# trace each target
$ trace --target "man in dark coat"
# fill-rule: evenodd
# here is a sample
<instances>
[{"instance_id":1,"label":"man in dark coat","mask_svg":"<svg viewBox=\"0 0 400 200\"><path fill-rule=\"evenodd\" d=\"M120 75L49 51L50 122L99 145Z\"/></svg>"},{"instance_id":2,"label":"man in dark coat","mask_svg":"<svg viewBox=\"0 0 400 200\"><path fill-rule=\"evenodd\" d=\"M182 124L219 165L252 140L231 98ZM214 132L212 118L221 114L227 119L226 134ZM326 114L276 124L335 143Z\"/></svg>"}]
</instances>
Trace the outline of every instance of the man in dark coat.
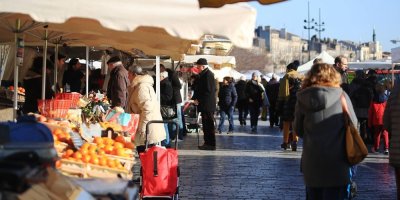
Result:
<instances>
[{"instance_id":1,"label":"man in dark coat","mask_svg":"<svg viewBox=\"0 0 400 200\"><path fill-rule=\"evenodd\" d=\"M278 97L279 89L279 83L276 78L276 75L274 74L271 79L268 83L266 87L267 96L270 104L269 109L269 117L270 125L271 129L274 125L278 126L279 124L279 118L276 111L276 105Z\"/></svg>"},{"instance_id":2,"label":"man in dark coat","mask_svg":"<svg viewBox=\"0 0 400 200\"><path fill-rule=\"evenodd\" d=\"M236 83L235 87L238 95L236 107L238 108L238 112L239 116L238 118L241 126L244 125L246 125L246 120L248 113L248 99L245 91L246 89L246 80L245 76L242 76L240 80Z\"/></svg>"},{"instance_id":3,"label":"man in dark coat","mask_svg":"<svg viewBox=\"0 0 400 200\"><path fill-rule=\"evenodd\" d=\"M130 84L128 77L128 72L123 65L119 57L115 56L114 56L107 61L108 69L110 69L110 79L108 83L107 92L107 96L110 100L112 102L110 102L112 107L120 107L124 108L126 106L128 94L128 87Z\"/></svg>"},{"instance_id":4,"label":"man in dark coat","mask_svg":"<svg viewBox=\"0 0 400 200\"><path fill-rule=\"evenodd\" d=\"M262 98L264 91L262 87L261 87L258 81L258 76L260 76L256 73L252 73L252 80L249 81L246 86L246 95L248 98L248 104L250 115L251 131L256 134L257 130L258 122L258 118L260 114L260 109L263 104L263 96Z\"/></svg>"},{"instance_id":5,"label":"man in dark coat","mask_svg":"<svg viewBox=\"0 0 400 200\"><path fill-rule=\"evenodd\" d=\"M348 61L346 57L342 55L340 55L336 57L334 61L334 65L333 65L335 69L339 72L341 76L342 82L341 86L343 90L347 93L349 93L349 83L347 70L348 68Z\"/></svg>"},{"instance_id":6,"label":"man in dark coat","mask_svg":"<svg viewBox=\"0 0 400 200\"><path fill-rule=\"evenodd\" d=\"M215 150L216 148L215 134L214 113L216 109L216 86L215 81L214 74L209 70L207 60L203 58L199 58L195 64L200 71L199 77L196 83L199 83L195 89L194 94L192 98L197 106L198 104L198 111L201 112L204 136L204 145L200 146L199 145L199 149L204 150Z\"/></svg>"}]
</instances>

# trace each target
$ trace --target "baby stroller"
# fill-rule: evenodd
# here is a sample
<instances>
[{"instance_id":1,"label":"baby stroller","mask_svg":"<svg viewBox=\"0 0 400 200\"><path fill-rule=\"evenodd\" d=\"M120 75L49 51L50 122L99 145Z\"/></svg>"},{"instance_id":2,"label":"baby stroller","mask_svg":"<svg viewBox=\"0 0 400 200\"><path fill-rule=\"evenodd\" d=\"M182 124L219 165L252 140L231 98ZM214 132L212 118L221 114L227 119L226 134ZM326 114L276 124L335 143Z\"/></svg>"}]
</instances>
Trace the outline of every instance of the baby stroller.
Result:
<instances>
[{"instance_id":1,"label":"baby stroller","mask_svg":"<svg viewBox=\"0 0 400 200\"><path fill-rule=\"evenodd\" d=\"M195 133L197 133L198 139L198 144L199 142L199 132L201 121L201 116L197 109L197 106L191 101L187 101L189 102L186 102L183 108L183 110L185 122L186 129L190 132Z\"/></svg>"}]
</instances>

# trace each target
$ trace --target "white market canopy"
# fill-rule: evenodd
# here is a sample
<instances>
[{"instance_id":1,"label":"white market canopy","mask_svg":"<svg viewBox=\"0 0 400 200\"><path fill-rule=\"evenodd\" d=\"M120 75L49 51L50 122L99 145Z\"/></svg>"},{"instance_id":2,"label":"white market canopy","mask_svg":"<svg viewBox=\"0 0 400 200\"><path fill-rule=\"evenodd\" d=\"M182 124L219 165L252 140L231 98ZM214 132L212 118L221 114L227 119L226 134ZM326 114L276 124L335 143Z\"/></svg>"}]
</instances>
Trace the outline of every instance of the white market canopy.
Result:
<instances>
[{"instance_id":1,"label":"white market canopy","mask_svg":"<svg viewBox=\"0 0 400 200\"><path fill-rule=\"evenodd\" d=\"M252 79L252 74L255 73L260 76L263 75L259 70L247 70L245 71L240 72L246 77L247 81L248 80Z\"/></svg>"},{"instance_id":2,"label":"white market canopy","mask_svg":"<svg viewBox=\"0 0 400 200\"><path fill-rule=\"evenodd\" d=\"M300 73L304 74L308 72L311 68L313 65L313 61L317 58L321 58L324 63L330 64L334 64L334 58L331 56L325 51L322 51L318 56L306 63L298 67L297 71Z\"/></svg>"},{"instance_id":3,"label":"white market canopy","mask_svg":"<svg viewBox=\"0 0 400 200\"><path fill-rule=\"evenodd\" d=\"M222 79L227 76L230 77L234 78L236 80L240 79L240 78L245 75L241 73L230 67L224 67L220 69L212 69L210 70L214 73L215 79L216 79L221 82L222 82Z\"/></svg>"},{"instance_id":4,"label":"white market canopy","mask_svg":"<svg viewBox=\"0 0 400 200\"><path fill-rule=\"evenodd\" d=\"M234 56L224 56L206 55L185 55L183 61L186 63L193 63L197 61L197 60L201 58L205 58L209 64L216 64L220 65L225 64L229 64L233 67L237 66L236 65L236 60Z\"/></svg>"},{"instance_id":5,"label":"white market canopy","mask_svg":"<svg viewBox=\"0 0 400 200\"><path fill-rule=\"evenodd\" d=\"M21 19L23 23L33 21L49 25L47 29L65 34L67 38L76 39L76 43L94 46L111 46L118 49L127 50L134 48L143 50L146 54L155 55L169 55L173 57L184 53L194 41L198 40L205 34L213 34L225 36L231 40L238 47L251 48L254 34L256 15L255 9L246 4L239 4L227 5L220 9L206 8L199 9L198 1L194 0L118 0L114 1L104 0L91 1L73 0L66 1L56 0L37 0L33 1L19 0L1 0L0 5L0 24L14 25L16 19ZM14 42L14 37L9 30L0 29L0 42ZM34 28L43 30L42 26L36 24ZM30 37L25 38L29 43Z\"/></svg>"}]
</instances>

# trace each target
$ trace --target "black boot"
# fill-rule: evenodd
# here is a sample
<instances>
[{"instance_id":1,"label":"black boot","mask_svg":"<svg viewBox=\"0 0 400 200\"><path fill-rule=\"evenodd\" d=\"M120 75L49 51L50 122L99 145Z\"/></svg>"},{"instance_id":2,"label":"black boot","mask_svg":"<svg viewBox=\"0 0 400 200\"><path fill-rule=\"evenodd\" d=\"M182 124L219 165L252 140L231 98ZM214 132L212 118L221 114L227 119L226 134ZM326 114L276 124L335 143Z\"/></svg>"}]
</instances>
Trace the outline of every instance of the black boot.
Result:
<instances>
[{"instance_id":1,"label":"black boot","mask_svg":"<svg viewBox=\"0 0 400 200\"><path fill-rule=\"evenodd\" d=\"M282 147L285 151L288 147L288 144L286 143L282 143L281 145L281 149Z\"/></svg>"},{"instance_id":2,"label":"black boot","mask_svg":"<svg viewBox=\"0 0 400 200\"><path fill-rule=\"evenodd\" d=\"M297 151L297 142L293 141L291 146L292 150L293 151Z\"/></svg>"}]
</instances>

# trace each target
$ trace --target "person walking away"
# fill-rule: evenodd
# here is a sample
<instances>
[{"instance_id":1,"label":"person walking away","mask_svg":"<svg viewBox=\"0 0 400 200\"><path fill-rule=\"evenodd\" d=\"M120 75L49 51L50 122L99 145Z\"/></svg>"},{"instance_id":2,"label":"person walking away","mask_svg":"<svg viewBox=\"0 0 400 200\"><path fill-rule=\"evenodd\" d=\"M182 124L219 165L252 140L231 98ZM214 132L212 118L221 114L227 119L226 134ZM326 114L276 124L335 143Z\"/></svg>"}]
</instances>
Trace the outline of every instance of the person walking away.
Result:
<instances>
[{"instance_id":1,"label":"person walking away","mask_svg":"<svg viewBox=\"0 0 400 200\"><path fill-rule=\"evenodd\" d=\"M348 197L347 188L350 181L349 171L351 167L347 160L345 146L345 128L341 98L344 97L348 108L350 118L353 124L357 124L357 119L350 99L340 86L341 82L340 74L334 68L326 63L313 65L307 74L302 84L302 90L298 92L295 112L294 129L303 140L303 150L301 160L301 170L304 176L304 180L306 188L306 195L308 200L345 199Z\"/></svg>"},{"instance_id":2,"label":"person walking away","mask_svg":"<svg viewBox=\"0 0 400 200\"><path fill-rule=\"evenodd\" d=\"M184 131L182 115L182 98L181 91L182 85L179 79L178 73L172 69L168 68L167 68L162 64L160 64L160 71L162 72L166 71L168 74L168 79L172 86L173 92L172 103L175 105L176 109L177 118L174 120L178 122L179 127L179 131L178 140L183 140Z\"/></svg>"},{"instance_id":3,"label":"person walking away","mask_svg":"<svg viewBox=\"0 0 400 200\"><path fill-rule=\"evenodd\" d=\"M367 82L365 78L365 74L363 70L358 70L355 72L356 76L350 84L349 87L349 95L351 99L359 124L358 123L359 131L361 136L364 140L364 142L373 142L373 137L369 137L367 130L368 122L367 124L368 116L368 110L372 101L373 95L373 90L369 87Z\"/></svg>"},{"instance_id":4,"label":"person walking away","mask_svg":"<svg viewBox=\"0 0 400 200\"><path fill-rule=\"evenodd\" d=\"M164 71L160 73L160 100L161 108L166 108L175 109L175 105L173 102L173 91L171 83L168 79L168 72ZM164 124L166 132L167 137L166 138L165 145L169 146L169 139L170 139L174 140L176 136L170 124ZM161 112L161 113L163 120L169 120L173 119L168 116L163 116L163 112Z\"/></svg>"},{"instance_id":5,"label":"person walking away","mask_svg":"<svg viewBox=\"0 0 400 200\"><path fill-rule=\"evenodd\" d=\"M375 88L376 88L376 93L373 98L373 100L371 103L368 113L368 127L373 128L374 134L374 145L371 150L371 152L375 153L375 152L379 151L380 141L381 135L383 135L384 141L384 154L389 154L389 139L388 132L384 129L383 124L383 118L384 112L388 98L385 93L385 87L382 83L378 83Z\"/></svg>"},{"instance_id":6,"label":"person walking away","mask_svg":"<svg viewBox=\"0 0 400 200\"><path fill-rule=\"evenodd\" d=\"M268 98L266 94L266 87L268 83L268 82L265 77L266 76L261 76L261 80L259 82L261 86L262 86L265 93L263 96L263 104L261 112L261 120L263 121L267 121L268 110L269 104Z\"/></svg>"},{"instance_id":7,"label":"person walking away","mask_svg":"<svg viewBox=\"0 0 400 200\"><path fill-rule=\"evenodd\" d=\"M110 58L107 62L108 68L110 71L110 78L108 83L107 96L110 99L111 107L120 107L124 108L126 106L127 102L128 91L127 88L128 88L130 83L128 77L128 72L123 65L119 57L115 56Z\"/></svg>"},{"instance_id":8,"label":"person walking away","mask_svg":"<svg viewBox=\"0 0 400 200\"><path fill-rule=\"evenodd\" d=\"M279 82L278 82L275 74L273 74L271 79L268 83L266 87L267 96L270 104L269 109L269 120L271 129L274 125L278 126L279 124L279 118L276 112L276 106L278 97L279 89Z\"/></svg>"},{"instance_id":9,"label":"person walking away","mask_svg":"<svg viewBox=\"0 0 400 200\"><path fill-rule=\"evenodd\" d=\"M336 57L334 61L334 65L333 65L336 70L340 73L341 77L341 86L346 93L349 93L349 83L347 70L348 68L348 61L346 57L342 55L340 55Z\"/></svg>"},{"instance_id":10,"label":"person walking away","mask_svg":"<svg viewBox=\"0 0 400 200\"><path fill-rule=\"evenodd\" d=\"M238 109L238 118L241 126L246 125L246 120L248 113L248 100L246 92L246 80L245 76L242 76L235 86L237 93L238 97L236 106Z\"/></svg>"},{"instance_id":11,"label":"person walking away","mask_svg":"<svg viewBox=\"0 0 400 200\"><path fill-rule=\"evenodd\" d=\"M69 61L67 71L64 72L63 77L63 82L64 92L76 92L81 93L81 86L84 76L84 75L80 69L81 69L81 65L78 58L74 58ZM69 91L68 89L69 87Z\"/></svg>"},{"instance_id":12,"label":"person walking away","mask_svg":"<svg viewBox=\"0 0 400 200\"><path fill-rule=\"evenodd\" d=\"M23 113L26 114L31 112L36 113L38 112L38 100L42 99L42 73L43 61L43 57L35 57L33 61L32 66L29 70L25 76L23 80L23 85L25 89L25 102L22 108ZM46 78L45 91L45 99L52 99L54 94L53 90L51 89L50 80ZM54 67L48 59L46 63L47 76L49 76L50 69Z\"/></svg>"},{"instance_id":13,"label":"person walking away","mask_svg":"<svg viewBox=\"0 0 400 200\"><path fill-rule=\"evenodd\" d=\"M214 113L216 110L216 97L215 99L216 91L216 87L214 75L209 69L207 60L204 58L199 58L195 64L199 71L201 71L195 85L195 90L192 99L194 100L194 104L198 106L198 111L201 112L202 121L204 136L204 145L197 147L201 150L216 150L215 130L214 117Z\"/></svg>"},{"instance_id":14,"label":"person walking away","mask_svg":"<svg viewBox=\"0 0 400 200\"><path fill-rule=\"evenodd\" d=\"M222 86L220 87L219 94L218 93L219 100L218 104L220 109L220 120L219 124L218 129L219 134L222 134L225 118L227 116L228 116L229 128L227 134L232 134L234 130L234 126L233 113L234 109L237 99L237 93L231 77L224 77L223 80Z\"/></svg>"},{"instance_id":15,"label":"person walking away","mask_svg":"<svg viewBox=\"0 0 400 200\"><path fill-rule=\"evenodd\" d=\"M250 118L251 130L254 133L258 132L257 131L258 122L258 118L260 114L260 109L263 103L262 96L264 92L258 81L258 74L254 72L252 75L252 79L247 83L246 88L246 95L248 98L248 106L250 114Z\"/></svg>"},{"instance_id":16,"label":"person walking away","mask_svg":"<svg viewBox=\"0 0 400 200\"><path fill-rule=\"evenodd\" d=\"M400 118L400 81L398 78L395 83L394 88L392 88L391 93L387 102L384 114L384 127L388 132L390 136L389 155L389 164L394 168L396 180L397 195L397 199L400 200L400 122L399 124Z\"/></svg>"},{"instance_id":17,"label":"person walking away","mask_svg":"<svg viewBox=\"0 0 400 200\"><path fill-rule=\"evenodd\" d=\"M145 150L146 124L150 121L155 120L162 120L160 109L160 104L157 99L153 86L154 82L152 77L144 73L141 67L137 66L131 66L129 69L129 80L131 80L131 83L128 88L129 94L126 108L125 109L128 113L132 113L139 114L139 121L138 128L136 132L134 142L138 153L144 152ZM164 125L159 123L149 125L148 136L150 145L160 144L164 140L166 139L166 134L165 130Z\"/></svg>"},{"instance_id":18,"label":"person walking away","mask_svg":"<svg viewBox=\"0 0 400 200\"><path fill-rule=\"evenodd\" d=\"M283 142L280 147L285 150L291 147L293 151L297 151L297 137L295 131L291 131L291 145L289 139L290 132L292 127L292 123L294 119L295 107L296 102L297 98L297 93L300 89L303 76L297 72L297 68L294 62L287 65L287 72L285 76L280 80L280 85L278 97L279 104L278 102L280 116L283 126Z\"/></svg>"}]
</instances>

